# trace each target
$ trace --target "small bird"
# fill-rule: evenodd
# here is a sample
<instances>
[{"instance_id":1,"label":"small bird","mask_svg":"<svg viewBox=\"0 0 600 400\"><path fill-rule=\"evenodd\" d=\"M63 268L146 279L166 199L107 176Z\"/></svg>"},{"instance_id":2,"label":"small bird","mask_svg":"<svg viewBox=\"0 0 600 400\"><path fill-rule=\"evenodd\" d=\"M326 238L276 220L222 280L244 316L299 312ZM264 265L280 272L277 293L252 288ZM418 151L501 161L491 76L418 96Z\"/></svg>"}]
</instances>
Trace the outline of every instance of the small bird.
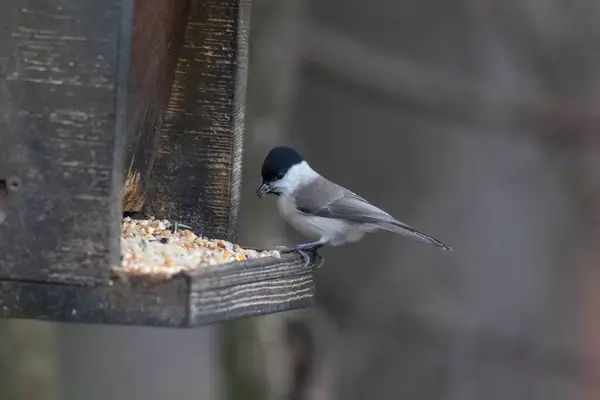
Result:
<instances>
[{"instance_id":1,"label":"small bird","mask_svg":"<svg viewBox=\"0 0 600 400\"><path fill-rule=\"evenodd\" d=\"M267 194L274 194L278 196L278 207L283 218L304 235L317 239L316 241L295 246L305 256L306 266L311 262L305 251L315 251L325 245L336 246L360 240L367 233L382 229L414 238L446 250L453 250L451 247L425 234L398 220L353 192L328 180L312 169L303 157L291 147L274 147L268 154L262 165L262 183L256 192L260 199Z\"/></svg>"}]
</instances>

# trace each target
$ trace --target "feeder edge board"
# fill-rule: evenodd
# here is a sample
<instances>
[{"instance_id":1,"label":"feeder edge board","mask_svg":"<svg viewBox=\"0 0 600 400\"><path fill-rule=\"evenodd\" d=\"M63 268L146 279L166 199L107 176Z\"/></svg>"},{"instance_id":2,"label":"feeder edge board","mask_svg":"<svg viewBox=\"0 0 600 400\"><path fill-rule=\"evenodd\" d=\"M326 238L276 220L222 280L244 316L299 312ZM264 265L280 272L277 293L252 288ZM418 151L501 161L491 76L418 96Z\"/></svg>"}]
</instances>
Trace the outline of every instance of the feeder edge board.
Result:
<instances>
[{"instance_id":1,"label":"feeder edge board","mask_svg":"<svg viewBox=\"0 0 600 400\"><path fill-rule=\"evenodd\" d=\"M0 280L0 289L4 295L0 298L0 318L24 318L63 322L122 325L138 325L172 327L186 327L202 325L308 307L314 304L314 270L323 263L323 258L317 254L311 265L305 267L303 258L298 252L283 252L281 259L271 257L208 267L199 273L181 273L170 278L153 278L145 276L129 276L115 275L111 286L80 286L45 283Z\"/></svg>"}]
</instances>

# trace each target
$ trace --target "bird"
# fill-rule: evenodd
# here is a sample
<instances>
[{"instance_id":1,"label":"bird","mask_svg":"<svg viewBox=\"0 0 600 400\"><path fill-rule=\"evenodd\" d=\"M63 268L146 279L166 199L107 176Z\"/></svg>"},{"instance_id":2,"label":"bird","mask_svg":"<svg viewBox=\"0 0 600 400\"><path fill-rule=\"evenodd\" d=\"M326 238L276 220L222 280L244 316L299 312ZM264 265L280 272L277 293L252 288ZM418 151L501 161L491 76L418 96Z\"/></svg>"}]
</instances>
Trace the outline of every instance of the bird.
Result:
<instances>
[{"instance_id":1,"label":"bird","mask_svg":"<svg viewBox=\"0 0 600 400\"><path fill-rule=\"evenodd\" d=\"M306 252L315 251L324 246L337 246L358 241L367 233L383 230L410 237L435 246L443 250L453 251L453 248L434 238L396 219L357 194L327 179L314 170L300 153L291 147L278 146L271 149L264 160L261 170L262 182L256 192L259 198L271 194L278 197L277 204L281 216L298 231L315 241L295 245L296 249L303 255L307 267L310 263L310 258Z\"/></svg>"}]
</instances>

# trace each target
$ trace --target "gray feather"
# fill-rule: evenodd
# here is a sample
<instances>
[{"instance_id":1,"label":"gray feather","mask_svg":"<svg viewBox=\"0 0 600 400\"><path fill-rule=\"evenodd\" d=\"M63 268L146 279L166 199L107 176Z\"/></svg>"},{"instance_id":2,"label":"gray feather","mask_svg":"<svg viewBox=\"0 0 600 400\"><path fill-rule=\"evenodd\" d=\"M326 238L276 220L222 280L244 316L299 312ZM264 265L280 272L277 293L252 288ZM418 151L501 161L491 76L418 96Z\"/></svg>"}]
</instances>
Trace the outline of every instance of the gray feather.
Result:
<instances>
[{"instance_id":1,"label":"gray feather","mask_svg":"<svg viewBox=\"0 0 600 400\"><path fill-rule=\"evenodd\" d=\"M361 224L372 224L382 229L417 239L437 246L446 250L453 249L436 239L416 230L410 226L399 221L386 212L371 204L366 200L358 195L322 177L320 177L304 187L297 190L295 194L295 201L297 210L310 215L326 218L344 219Z\"/></svg>"}]
</instances>

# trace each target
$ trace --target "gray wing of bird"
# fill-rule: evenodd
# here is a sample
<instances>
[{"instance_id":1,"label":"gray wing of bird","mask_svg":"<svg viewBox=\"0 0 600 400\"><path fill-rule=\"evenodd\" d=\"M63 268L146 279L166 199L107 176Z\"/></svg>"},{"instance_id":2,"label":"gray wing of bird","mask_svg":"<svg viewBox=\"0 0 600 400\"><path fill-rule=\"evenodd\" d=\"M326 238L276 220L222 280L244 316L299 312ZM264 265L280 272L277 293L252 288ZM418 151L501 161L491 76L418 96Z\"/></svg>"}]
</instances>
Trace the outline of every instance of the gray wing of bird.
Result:
<instances>
[{"instance_id":1,"label":"gray wing of bird","mask_svg":"<svg viewBox=\"0 0 600 400\"><path fill-rule=\"evenodd\" d=\"M324 178L320 177L308 185L298 190L295 195L296 207L301 212L312 215L327 218L340 218L350 220L359 223L378 223L382 222L393 223L400 223L387 213L375 206L371 205L368 201L356 194Z\"/></svg>"},{"instance_id":2,"label":"gray wing of bird","mask_svg":"<svg viewBox=\"0 0 600 400\"><path fill-rule=\"evenodd\" d=\"M320 177L309 185L298 190L295 196L296 208L304 213L325 218L338 218L360 223L373 224L380 228L424 241L450 251L451 248L438 240L414 229L410 226L399 221L386 212L371 204L360 196L324 178Z\"/></svg>"}]
</instances>

